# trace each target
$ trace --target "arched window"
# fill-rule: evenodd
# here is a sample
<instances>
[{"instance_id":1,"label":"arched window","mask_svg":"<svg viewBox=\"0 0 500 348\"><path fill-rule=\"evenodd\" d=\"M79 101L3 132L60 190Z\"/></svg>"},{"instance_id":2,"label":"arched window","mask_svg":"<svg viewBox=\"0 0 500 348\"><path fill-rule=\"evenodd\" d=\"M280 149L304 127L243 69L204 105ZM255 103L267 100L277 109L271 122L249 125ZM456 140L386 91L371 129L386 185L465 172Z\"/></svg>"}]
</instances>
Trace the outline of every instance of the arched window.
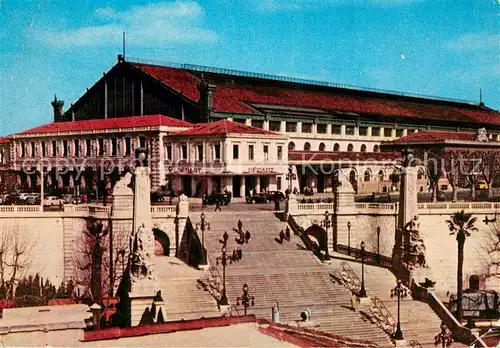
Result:
<instances>
[{"instance_id":1,"label":"arched window","mask_svg":"<svg viewBox=\"0 0 500 348\"><path fill-rule=\"evenodd\" d=\"M291 151L295 150L295 146L294 142L290 141L292 142L289 142L288 146L288 150Z\"/></svg>"},{"instance_id":2,"label":"arched window","mask_svg":"<svg viewBox=\"0 0 500 348\"><path fill-rule=\"evenodd\" d=\"M366 145L364 144L362 144L360 150L362 152L366 152Z\"/></svg>"},{"instance_id":3,"label":"arched window","mask_svg":"<svg viewBox=\"0 0 500 348\"><path fill-rule=\"evenodd\" d=\"M326 147L327 146L323 143L320 143L319 147L319 151L325 151Z\"/></svg>"},{"instance_id":4,"label":"arched window","mask_svg":"<svg viewBox=\"0 0 500 348\"><path fill-rule=\"evenodd\" d=\"M348 152L352 152L353 150L353 145L352 144L348 144L347 149Z\"/></svg>"},{"instance_id":5,"label":"arched window","mask_svg":"<svg viewBox=\"0 0 500 348\"><path fill-rule=\"evenodd\" d=\"M367 169L364 173L364 181L367 182L371 180L371 173L369 169Z\"/></svg>"},{"instance_id":6,"label":"arched window","mask_svg":"<svg viewBox=\"0 0 500 348\"><path fill-rule=\"evenodd\" d=\"M337 143L335 143L333 149L333 151L337 152L340 151L340 145Z\"/></svg>"},{"instance_id":7,"label":"arched window","mask_svg":"<svg viewBox=\"0 0 500 348\"><path fill-rule=\"evenodd\" d=\"M309 142L306 142L304 145L304 151L309 151L311 150L311 146Z\"/></svg>"},{"instance_id":8,"label":"arched window","mask_svg":"<svg viewBox=\"0 0 500 348\"><path fill-rule=\"evenodd\" d=\"M379 181L383 181L384 179L384 174L383 170L380 170L378 173L378 179Z\"/></svg>"},{"instance_id":9,"label":"arched window","mask_svg":"<svg viewBox=\"0 0 500 348\"><path fill-rule=\"evenodd\" d=\"M374 145L373 150L373 152L379 152L379 146L378 145Z\"/></svg>"},{"instance_id":10,"label":"arched window","mask_svg":"<svg viewBox=\"0 0 500 348\"><path fill-rule=\"evenodd\" d=\"M356 182L356 174L355 170L351 170L350 174L349 175L349 180L351 183L351 184L355 182Z\"/></svg>"},{"instance_id":11,"label":"arched window","mask_svg":"<svg viewBox=\"0 0 500 348\"><path fill-rule=\"evenodd\" d=\"M423 170L419 169L417 175L417 179L419 180L424 179L424 174Z\"/></svg>"}]
</instances>

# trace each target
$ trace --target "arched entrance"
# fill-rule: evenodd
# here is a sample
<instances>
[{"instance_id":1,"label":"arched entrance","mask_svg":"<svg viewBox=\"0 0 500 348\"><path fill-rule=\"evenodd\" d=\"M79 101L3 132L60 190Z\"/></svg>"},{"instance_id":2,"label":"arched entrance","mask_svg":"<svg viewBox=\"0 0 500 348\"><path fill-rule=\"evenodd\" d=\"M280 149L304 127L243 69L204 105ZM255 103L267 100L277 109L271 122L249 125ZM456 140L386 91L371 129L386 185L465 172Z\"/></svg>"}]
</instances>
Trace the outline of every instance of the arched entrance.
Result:
<instances>
[{"instance_id":1,"label":"arched entrance","mask_svg":"<svg viewBox=\"0 0 500 348\"><path fill-rule=\"evenodd\" d=\"M163 231L157 228L153 228L153 231L155 239L155 255L158 256L169 256L170 254L170 240L167 234Z\"/></svg>"},{"instance_id":2,"label":"arched entrance","mask_svg":"<svg viewBox=\"0 0 500 348\"><path fill-rule=\"evenodd\" d=\"M316 245L320 251L324 251L327 255L328 253L328 235L326 231L321 227L317 225L314 225L306 229L306 235L308 239L312 242L312 244Z\"/></svg>"}]
</instances>

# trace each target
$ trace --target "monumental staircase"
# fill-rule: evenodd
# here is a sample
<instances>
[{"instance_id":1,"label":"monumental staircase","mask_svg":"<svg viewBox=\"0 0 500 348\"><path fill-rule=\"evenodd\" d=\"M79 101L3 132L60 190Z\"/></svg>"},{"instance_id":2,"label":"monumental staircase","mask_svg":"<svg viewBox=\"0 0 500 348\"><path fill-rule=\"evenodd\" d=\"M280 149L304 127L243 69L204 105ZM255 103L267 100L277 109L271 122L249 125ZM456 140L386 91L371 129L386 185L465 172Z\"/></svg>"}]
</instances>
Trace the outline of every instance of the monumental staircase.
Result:
<instances>
[{"instance_id":1,"label":"monumental staircase","mask_svg":"<svg viewBox=\"0 0 500 348\"><path fill-rule=\"evenodd\" d=\"M196 319L202 317L218 317L220 314L215 299L198 286L198 279L203 278L205 274L190 267L175 257L159 256L155 256L154 260L156 272L156 277L162 290L162 296L166 304L167 319L168 321L185 319L183 320Z\"/></svg>"},{"instance_id":2,"label":"monumental staircase","mask_svg":"<svg viewBox=\"0 0 500 348\"><path fill-rule=\"evenodd\" d=\"M408 290L408 297L401 299L400 304L400 312L401 328L406 342L417 341L423 347L435 347L434 342L434 338L440 330L441 319L438 316L427 303L411 299L411 294ZM364 276L366 293L369 299L362 302L359 306L359 311L376 325L384 326L377 323L377 319L373 312L376 302L378 307L383 306L390 314L389 322L393 323L397 323L397 297L391 298L390 293L391 289L395 287L397 280L393 273L387 268L364 264ZM341 279L341 272L347 267L352 269L359 279L361 279L361 263L344 255L334 253L329 267L333 270L332 274ZM453 347L467 346L458 342L454 342Z\"/></svg>"},{"instance_id":3,"label":"monumental staircase","mask_svg":"<svg viewBox=\"0 0 500 348\"><path fill-rule=\"evenodd\" d=\"M220 240L226 230L229 235L227 250L229 256L238 245L234 239L240 237L232 228L237 228L238 220L242 221L244 231L249 231L251 235L250 243L241 245L242 257L241 261L229 263L226 268L226 285L227 297L233 311L243 315L244 309L240 306L234 306L237 302L237 298L243 294L243 284L248 284L250 295L255 297L255 306L248 308L248 312L267 319L272 319L272 307L279 305L279 322L313 328L333 334L372 341L383 347L393 346L388 336L376 326L356 312L352 311L350 292L343 286L332 282L330 274L332 270L316 258L292 232L290 240L278 243L280 231L285 230L287 224L277 219L271 211L259 212L253 211L248 213L234 212L205 212L206 221L210 223L210 229L205 231L204 236L209 262L212 267L212 274L218 276L223 274L222 266L217 264L216 258L221 255L221 245ZM310 320L303 321L300 314L308 310ZM198 216L192 216L193 224L199 222ZM197 231L201 239L201 231Z\"/></svg>"}]
</instances>

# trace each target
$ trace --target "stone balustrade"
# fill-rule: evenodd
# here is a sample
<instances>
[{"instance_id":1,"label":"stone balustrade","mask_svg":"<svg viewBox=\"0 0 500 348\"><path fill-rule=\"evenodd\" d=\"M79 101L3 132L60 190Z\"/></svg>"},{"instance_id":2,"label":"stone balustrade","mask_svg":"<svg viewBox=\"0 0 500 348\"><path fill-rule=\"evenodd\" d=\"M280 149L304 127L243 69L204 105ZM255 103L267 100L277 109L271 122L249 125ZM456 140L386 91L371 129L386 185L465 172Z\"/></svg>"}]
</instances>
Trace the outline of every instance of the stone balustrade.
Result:
<instances>
[{"instance_id":1,"label":"stone balustrade","mask_svg":"<svg viewBox=\"0 0 500 348\"><path fill-rule=\"evenodd\" d=\"M105 219L109 218L112 211L111 206L105 206L93 204L78 204L80 205L64 204L63 210L45 211L43 209L40 205L0 205L0 217L10 217L15 218L26 217L38 217L52 215L50 216L71 217L93 217L99 219ZM152 206L151 209L152 218L176 217L177 209L176 205L159 205L157 206Z\"/></svg>"},{"instance_id":2,"label":"stone balustrade","mask_svg":"<svg viewBox=\"0 0 500 348\"><path fill-rule=\"evenodd\" d=\"M500 203L488 202L457 202L453 203L449 202L437 202L433 203L419 203L417 206L420 214L425 215L454 213L455 212L463 209L463 210L478 214L495 214L496 211L500 210ZM356 213L361 214L393 215L398 212L399 207L398 203L355 203ZM325 211L334 212L334 203L299 203L297 206L297 213L292 215L322 215Z\"/></svg>"}]
</instances>

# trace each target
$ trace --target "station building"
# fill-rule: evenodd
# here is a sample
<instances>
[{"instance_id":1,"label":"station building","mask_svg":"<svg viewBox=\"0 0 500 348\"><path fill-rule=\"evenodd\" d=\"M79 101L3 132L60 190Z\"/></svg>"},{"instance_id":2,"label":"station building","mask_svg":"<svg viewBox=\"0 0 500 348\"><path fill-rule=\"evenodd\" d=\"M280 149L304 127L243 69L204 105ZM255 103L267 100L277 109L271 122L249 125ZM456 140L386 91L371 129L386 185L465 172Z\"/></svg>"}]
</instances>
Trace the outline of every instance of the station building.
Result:
<instances>
[{"instance_id":1,"label":"station building","mask_svg":"<svg viewBox=\"0 0 500 348\"><path fill-rule=\"evenodd\" d=\"M192 196L198 195L207 190L229 190L240 197L252 190L284 190L288 165L292 165L298 179L292 184L303 193L307 188L315 192L332 191L333 171L342 170L358 192L386 192L394 189L394 166L399 154L379 151L381 143L421 131L462 132L474 133L480 128L485 128L491 141L498 141L500 136L500 114L481 103L477 103L345 86L329 83L191 65L179 65L126 59L119 55L117 63L63 113L64 103L56 98L52 103L54 110L53 123L0 139L0 171L4 180L34 187L37 166L25 159L31 156L56 159L83 157L89 159L83 164L63 167L65 163L43 166L53 184L75 187L75 171L83 172L83 180L77 179L78 186L90 187L107 184L95 179L100 176L102 158L131 159L136 146L147 146L156 162L152 164L152 187L156 189L164 185ZM105 181L112 182L127 165L121 163ZM419 174L420 189L426 189L427 182L423 168Z\"/></svg>"}]
</instances>

